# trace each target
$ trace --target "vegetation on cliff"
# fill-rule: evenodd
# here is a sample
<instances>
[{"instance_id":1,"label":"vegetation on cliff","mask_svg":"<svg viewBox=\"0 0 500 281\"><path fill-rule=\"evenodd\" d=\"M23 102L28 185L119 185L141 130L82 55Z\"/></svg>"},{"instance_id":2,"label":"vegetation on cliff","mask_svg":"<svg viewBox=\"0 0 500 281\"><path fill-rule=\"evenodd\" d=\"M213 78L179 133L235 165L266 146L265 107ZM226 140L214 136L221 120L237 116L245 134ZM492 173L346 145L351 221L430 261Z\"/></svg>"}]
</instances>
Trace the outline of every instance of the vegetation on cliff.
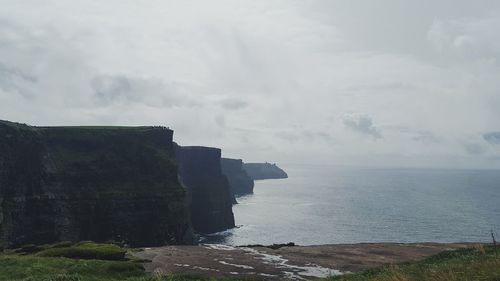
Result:
<instances>
[{"instance_id":1,"label":"vegetation on cliff","mask_svg":"<svg viewBox=\"0 0 500 281\"><path fill-rule=\"evenodd\" d=\"M331 281L420 281L424 280L429 281L440 281L444 280L451 281L474 280L482 280L493 281L500 280L500 253L496 253L495 248L490 246L479 246L472 249L464 249L452 251L447 251L422 261L418 262L387 266L366 271L361 273L344 275L330 278Z\"/></svg>"},{"instance_id":2,"label":"vegetation on cliff","mask_svg":"<svg viewBox=\"0 0 500 281\"><path fill-rule=\"evenodd\" d=\"M179 281L212 280L202 278L186 276L151 276L145 272L140 260L129 260L123 256L117 260L116 253L125 254L127 249L121 247L114 244L99 244L91 242L84 242L76 244L68 243L50 245L36 246L36 249L28 245L22 248L8 251L0 254L0 281L13 281ZM71 256L63 257L48 257L44 254L57 249L61 253L74 251Z\"/></svg>"}]
</instances>

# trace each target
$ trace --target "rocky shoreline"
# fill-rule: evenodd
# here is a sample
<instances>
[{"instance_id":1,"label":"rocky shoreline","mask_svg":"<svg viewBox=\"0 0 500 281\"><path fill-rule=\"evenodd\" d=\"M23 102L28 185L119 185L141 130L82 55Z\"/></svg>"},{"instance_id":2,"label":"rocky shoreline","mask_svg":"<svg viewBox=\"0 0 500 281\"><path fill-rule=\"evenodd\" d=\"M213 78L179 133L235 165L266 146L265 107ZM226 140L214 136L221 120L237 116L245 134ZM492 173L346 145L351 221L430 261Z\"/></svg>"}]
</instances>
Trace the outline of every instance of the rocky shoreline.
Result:
<instances>
[{"instance_id":1,"label":"rocky shoreline","mask_svg":"<svg viewBox=\"0 0 500 281\"><path fill-rule=\"evenodd\" d=\"M132 254L138 258L148 260L144 264L147 271L157 275L168 274L185 274L209 277L216 277L275 280L308 280L351 272L358 272L383 265L415 261L437 254L443 251L469 247L475 245L471 243L419 243L409 244L387 243L362 243L358 244L343 244L304 246L286 246L275 249L263 246L251 247L235 247L217 244L205 244L194 246L181 245L150 248L144 248Z\"/></svg>"}]
</instances>

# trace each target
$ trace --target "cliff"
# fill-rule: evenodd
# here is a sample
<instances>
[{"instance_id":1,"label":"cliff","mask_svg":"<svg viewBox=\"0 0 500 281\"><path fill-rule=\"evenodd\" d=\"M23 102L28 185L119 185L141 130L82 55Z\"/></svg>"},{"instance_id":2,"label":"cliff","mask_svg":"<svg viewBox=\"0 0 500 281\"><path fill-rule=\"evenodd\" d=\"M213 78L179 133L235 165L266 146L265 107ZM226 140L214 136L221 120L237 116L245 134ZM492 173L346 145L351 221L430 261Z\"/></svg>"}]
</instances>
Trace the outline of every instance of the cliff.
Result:
<instances>
[{"instance_id":1,"label":"cliff","mask_svg":"<svg viewBox=\"0 0 500 281\"><path fill-rule=\"evenodd\" d=\"M109 240L121 241L134 246L149 246L169 244L191 243L192 237L185 199L186 195L177 178L177 169L173 153L172 131L163 127L34 127L0 120L0 243L10 247L28 243L39 244L65 240L75 241L84 240L104 241Z\"/></svg>"},{"instance_id":2,"label":"cliff","mask_svg":"<svg viewBox=\"0 0 500 281\"><path fill-rule=\"evenodd\" d=\"M239 196L253 193L253 189L254 185L253 179L249 177L249 176L243 168L243 160L239 159L221 158L221 164L222 172L227 178L229 182L231 191L233 195Z\"/></svg>"},{"instance_id":3,"label":"cliff","mask_svg":"<svg viewBox=\"0 0 500 281\"><path fill-rule=\"evenodd\" d=\"M179 167L179 178L181 182L186 188L188 192L191 219L194 230L199 233L212 233L228 229L235 226L234 218L232 210L232 196L230 192L228 180L222 173L221 168L221 150L216 148L192 146L184 147L176 146L176 155Z\"/></svg>"},{"instance_id":4,"label":"cliff","mask_svg":"<svg viewBox=\"0 0 500 281\"><path fill-rule=\"evenodd\" d=\"M270 179L276 179L289 178L286 172L280 168L276 164L266 163L244 163L243 168L251 178L255 180Z\"/></svg>"}]
</instances>

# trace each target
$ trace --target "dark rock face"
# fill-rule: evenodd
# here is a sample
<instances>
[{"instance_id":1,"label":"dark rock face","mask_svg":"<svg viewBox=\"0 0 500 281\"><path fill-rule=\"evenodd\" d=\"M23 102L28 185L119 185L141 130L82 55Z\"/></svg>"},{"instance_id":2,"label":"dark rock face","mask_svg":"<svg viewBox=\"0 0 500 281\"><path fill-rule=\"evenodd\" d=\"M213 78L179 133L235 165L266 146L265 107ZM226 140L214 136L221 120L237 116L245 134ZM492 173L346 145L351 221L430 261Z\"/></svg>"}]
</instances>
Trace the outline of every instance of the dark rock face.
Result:
<instances>
[{"instance_id":1,"label":"dark rock face","mask_svg":"<svg viewBox=\"0 0 500 281\"><path fill-rule=\"evenodd\" d=\"M280 168L276 164L266 163L244 163L243 168L251 178L255 180L270 179L276 179L289 178L286 172Z\"/></svg>"},{"instance_id":2,"label":"dark rock face","mask_svg":"<svg viewBox=\"0 0 500 281\"><path fill-rule=\"evenodd\" d=\"M239 159L221 158L221 165L223 174L227 177L229 182L231 191L233 195L238 196L249 194L253 193L253 189L254 185L253 179L249 177L245 170L243 168L243 160Z\"/></svg>"},{"instance_id":3,"label":"dark rock face","mask_svg":"<svg viewBox=\"0 0 500 281\"><path fill-rule=\"evenodd\" d=\"M232 209L232 197L227 178L222 174L221 167L221 150L216 148L202 147L183 147L177 146L176 152L179 168L179 177L181 182L186 188L188 193L192 224L195 231L199 233L211 233L233 228L235 225Z\"/></svg>"},{"instance_id":4,"label":"dark rock face","mask_svg":"<svg viewBox=\"0 0 500 281\"><path fill-rule=\"evenodd\" d=\"M30 243L39 244L67 240L122 241L133 246L148 246L191 243L193 239L186 204L186 195L177 178L177 169L173 153L172 131L162 127L32 127L15 123L0 121L0 242L9 247Z\"/></svg>"}]
</instances>

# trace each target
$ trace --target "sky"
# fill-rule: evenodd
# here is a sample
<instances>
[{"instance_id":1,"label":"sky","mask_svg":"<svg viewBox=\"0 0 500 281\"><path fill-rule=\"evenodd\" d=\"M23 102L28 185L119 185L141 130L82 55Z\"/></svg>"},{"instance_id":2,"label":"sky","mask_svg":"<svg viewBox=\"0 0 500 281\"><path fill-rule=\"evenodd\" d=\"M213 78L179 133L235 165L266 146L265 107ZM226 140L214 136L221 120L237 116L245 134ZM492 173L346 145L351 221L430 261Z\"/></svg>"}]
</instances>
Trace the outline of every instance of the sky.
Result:
<instances>
[{"instance_id":1,"label":"sky","mask_svg":"<svg viewBox=\"0 0 500 281\"><path fill-rule=\"evenodd\" d=\"M247 162L261 162L407 167L468 168L500 168L500 1L414 0L326 0L322 1L306 0L214 0L210 1L122 0L0 0L0 119L36 125L163 125L174 129L174 140L182 145L199 145L221 147L225 157L240 158Z\"/></svg>"}]
</instances>

